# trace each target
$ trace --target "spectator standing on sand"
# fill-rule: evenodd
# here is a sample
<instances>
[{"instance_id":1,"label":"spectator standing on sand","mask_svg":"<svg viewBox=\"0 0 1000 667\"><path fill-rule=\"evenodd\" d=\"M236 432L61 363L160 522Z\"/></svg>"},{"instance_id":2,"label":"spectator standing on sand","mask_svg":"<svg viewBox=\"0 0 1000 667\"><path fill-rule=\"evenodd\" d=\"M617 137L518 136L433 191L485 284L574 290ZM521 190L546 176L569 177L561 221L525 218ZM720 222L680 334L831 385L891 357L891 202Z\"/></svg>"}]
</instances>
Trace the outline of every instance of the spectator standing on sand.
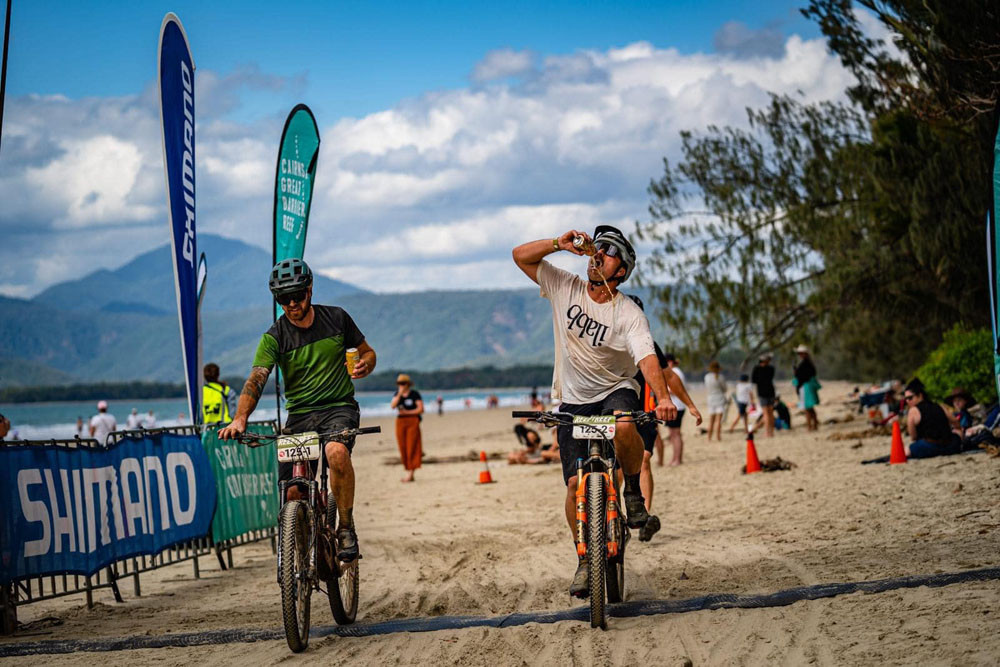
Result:
<instances>
[{"instance_id":1,"label":"spectator standing on sand","mask_svg":"<svg viewBox=\"0 0 1000 667\"><path fill-rule=\"evenodd\" d=\"M758 400L763 411L765 426L765 433L767 437L772 437L774 433L775 418L774 409L776 393L774 385L774 368L771 364L772 357L771 353L765 353L760 356L759 361L751 373L751 382L755 387Z\"/></svg>"},{"instance_id":2,"label":"spectator standing on sand","mask_svg":"<svg viewBox=\"0 0 1000 667\"><path fill-rule=\"evenodd\" d=\"M78 416L77 418L74 435L78 438L82 438L87 437L88 433L82 416Z\"/></svg>"},{"instance_id":3,"label":"spectator standing on sand","mask_svg":"<svg viewBox=\"0 0 1000 667\"><path fill-rule=\"evenodd\" d=\"M723 414L725 410L727 387L725 380L721 374L721 366L718 361L712 361L708 367L708 372L704 378L706 390L709 416L708 439L712 439L713 432L716 433L717 440L721 441L721 434Z\"/></svg>"},{"instance_id":4,"label":"spectator standing on sand","mask_svg":"<svg viewBox=\"0 0 1000 667\"><path fill-rule=\"evenodd\" d=\"M141 417L139 416L136 408L132 408L132 409L126 421L126 429L131 430L138 430L141 426Z\"/></svg>"},{"instance_id":5,"label":"spectator standing on sand","mask_svg":"<svg viewBox=\"0 0 1000 667\"><path fill-rule=\"evenodd\" d=\"M421 466L422 446L420 423L424 409L422 398L418 391L412 389L412 382L410 376L406 374L399 374L396 381L398 389L392 399L390 407L398 411L398 416L396 422L396 436L402 463L407 474L402 478L401 482L413 482L415 470Z\"/></svg>"},{"instance_id":6,"label":"spectator standing on sand","mask_svg":"<svg viewBox=\"0 0 1000 667\"><path fill-rule=\"evenodd\" d=\"M226 383L220 380L220 367L214 363L209 363L204 365L203 372L204 380L202 400L203 424L226 424L232 421L232 417L235 413L236 403L236 395Z\"/></svg>"},{"instance_id":7,"label":"spectator standing on sand","mask_svg":"<svg viewBox=\"0 0 1000 667\"><path fill-rule=\"evenodd\" d=\"M818 392L821 386L817 378L816 369L811 359L808 347L800 344L795 350L800 360L795 367L795 376L792 383L796 387L799 397L799 404L805 411L807 423L807 430L813 431L818 429L818 419L814 407L820 403Z\"/></svg>"},{"instance_id":8,"label":"spectator standing on sand","mask_svg":"<svg viewBox=\"0 0 1000 667\"><path fill-rule=\"evenodd\" d=\"M443 417L443 406L444 400L442 396L438 395L436 398L437 407L438 415Z\"/></svg>"},{"instance_id":9,"label":"spectator standing on sand","mask_svg":"<svg viewBox=\"0 0 1000 667\"><path fill-rule=\"evenodd\" d=\"M143 428L147 429L152 429L156 427L157 423L154 412L151 408L146 415L143 420Z\"/></svg>"},{"instance_id":10,"label":"spectator standing on sand","mask_svg":"<svg viewBox=\"0 0 1000 667\"><path fill-rule=\"evenodd\" d=\"M668 429L668 437L672 446L672 459L668 465L672 466L682 465L683 460L683 450L684 444L681 432L681 425L687 405L676 394L672 394L671 398L677 410L677 415L675 419L665 422ZM667 362L667 366L679 379L683 385L686 381L686 376L680 368L675 356L671 352L664 355ZM664 452L662 444L657 449L658 466L664 466Z\"/></svg>"},{"instance_id":11,"label":"spectator standing on sand","mask_svg":"<svg viewBox=\"0 0 1000 667\"><path fill-rule=\"evenodd\" d=\"M736 386L735 395L738 409L738 413L728 431L732 433L741 419L743 420L745 431L749 430L747 413L753 403L753 386L749 379L749 375L742 374Z\"/></svg>"},{"instance_id":12,"label":"spectator standing on sand","mask_svg":"<svg viewBox=\"0 0 1000 667\"><path fill-rule=\"evenodd\" d=\"M91 418L89 432L91 437L96 439L101 445L105 444L109 434L117 429L117 424L115 418L107 412L108 406L107 401L101 400L97 404L98 413Z\"/></svg>"}]
</instances>

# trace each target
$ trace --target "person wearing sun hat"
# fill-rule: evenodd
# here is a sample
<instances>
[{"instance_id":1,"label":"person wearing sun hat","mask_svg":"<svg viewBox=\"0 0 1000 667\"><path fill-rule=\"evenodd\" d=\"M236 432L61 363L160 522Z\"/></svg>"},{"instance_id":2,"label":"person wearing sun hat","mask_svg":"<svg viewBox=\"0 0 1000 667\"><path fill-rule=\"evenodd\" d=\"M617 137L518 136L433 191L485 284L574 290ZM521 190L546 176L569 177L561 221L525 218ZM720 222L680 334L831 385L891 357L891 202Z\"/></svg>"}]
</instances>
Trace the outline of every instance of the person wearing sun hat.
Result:
<instances>
[{"instance_id":1,"label":"person wearing sun hat","mask_svg":"<svg viewBox=\"0 0 1000 667\"><path fill-rule=\"evenodd\" d=\"M953 428L957 429L959 435L963 435L965 430L971 427L974 421L969 411L970 408L976 405L976 402L972 395L963 388L957 387L943 400L946 404L953 408L953 413L949 416L949 420L952 424Z\"/></svg>"},{"instance_id":2,"label":"person wearing sun hat","mask_svg":"<svg viewBox=\"0 0 1000 667\"><path fill-rule=\"evenodd\" d=\"M807 424L807 430L818 430L818 419L814 407L820 403L818 392L821 386L817 378L816 368L811 359L809 349L805 344L801 344L794 349L800 361L796 364L792 383L796 388L799 398L799 403L805 412Z\"/></svg>"},{"instance_id":3,"label":"person wearing sun hat","mask_svg":"<svg viewBox=\"0 0 1000 667\"><path fill-rule=\"evenodd\" d=\"M111 415L107 413L108 405L106 401L100 400L97 404L98 413L91 418L89 430L91 438L94 438L102 445L106 444L106 439L109 434L117 429L116 419Z\"/></svg>"},{"instance_id":4,"label":"person wearing sun hat","mask_svg":"<svg viewBox=\"0 0 1000 667\"><path fill-rule=\"evenodd\" d=\"M406 482L414 482L414 471L421 466L422 448L422 440L420 427L424 406L420 393L412 388L412 380L408 374L400 373L397 377L396 383L398 388L390 403L390 408L398 410L398 416L396 422L396 436L401 458L406 474L401 481Z\"/></svg>"}]
</instances>

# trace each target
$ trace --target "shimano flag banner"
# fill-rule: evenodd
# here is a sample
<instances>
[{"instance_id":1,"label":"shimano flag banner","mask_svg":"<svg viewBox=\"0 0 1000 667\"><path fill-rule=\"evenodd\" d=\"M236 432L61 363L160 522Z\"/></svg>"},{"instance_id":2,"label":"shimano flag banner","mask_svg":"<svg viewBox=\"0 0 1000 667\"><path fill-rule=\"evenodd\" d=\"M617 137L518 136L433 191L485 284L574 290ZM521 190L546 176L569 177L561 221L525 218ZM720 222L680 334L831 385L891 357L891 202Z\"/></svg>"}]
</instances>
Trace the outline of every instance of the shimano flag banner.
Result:
<instances>
[{"instance_id":1,"label":"shimano flag banner","mask_svg":"<svg viewBox=\"0 0 1000 667\"><path fill-rule=\"evenodd\" d=\"M283 130L277 159L274 204L273 265L286 258L303 258L320 141L317 125L312 113L306 105L300 103L290 112ZM280 309L276 304L275 319L280 315Z\"/></svg>"},{"instance_id":2,"label":"shimano flag banner","mask_svg":"<svg viewBox=\"0 0 1000 667\"><path fill-rule=\"evenodd\" d=\"M46 446L22 446L0 447L0 583L19 578L57 573L92 574L113 562L138 555L153 555L173 544L205 536L209 533L216 500L215 478L199 436L159 433L140 438L129 438L109 448Z\"/></svg>"},{"instance_id":3,"label":"shimano flag banner","mask_svg":"<svg viewBox=\"0 0 1000 667\"><path fill-rule=\"evenodd\" d=\"M158 74L164 162L167 192L167 206L170 229L182 354L190 413L194 422L200 421L200 378L198 340L198 287L195 206L195 133L194 66L185 32L178 18L169 12L162 22L159 41Z\"/></svg>"}]
</instances>

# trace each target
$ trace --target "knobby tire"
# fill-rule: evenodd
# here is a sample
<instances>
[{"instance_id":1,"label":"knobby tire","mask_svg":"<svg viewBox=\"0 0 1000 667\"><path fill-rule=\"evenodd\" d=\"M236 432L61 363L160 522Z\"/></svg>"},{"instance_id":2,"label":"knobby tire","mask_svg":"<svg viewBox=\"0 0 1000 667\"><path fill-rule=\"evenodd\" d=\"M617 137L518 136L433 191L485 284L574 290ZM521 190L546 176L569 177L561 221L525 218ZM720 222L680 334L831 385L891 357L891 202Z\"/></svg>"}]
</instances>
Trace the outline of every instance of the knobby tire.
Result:
<instances>
[{"instance_id":1,"label":"knobby tire","mask_svg":"<svg viewBox=\"0 0 1000 667\"><path fill-rule=\"evenodd\" d=\"M336 537L335 530L337 522L337 506L331 492L328 496L327 515L327 524L331 532L335 564L338 574L336 580L328 582L328 594L331 611L335 621L339 625L349 625L355 621L358 607L359 589L359 558L350 563L343 563L338 560L336 554Z\"/></svg>"},{"instance_id":2,"label":"knobby tire","mask_svg":"<svg viewBox=\"0 0 1000 667\"><path fill-rule=\"evenodd\" d=\"M299 576L308 573L310 533L308 505L302 501L289 501L282 506L280 516L281 538L279 546L282 558L281 579L281 597L283 622L286 640L290 649L296 653L305 650L308 644L310 623L311 582L307 579Z\"/></svg>"},{"instance_id":3,"label":"knobby tire","mask_svg":"<svg viewBox=\"0 0 1000 667\"><path fill-rule=\"evenodd\" d=\"M594 473L587 477L587 504L588 538L587 550L590 596L590 618L592 627L606 629L606 604L607 554L606 533L607 511L604 479L602 475Z\"/></svg>"},{"instance_id":4,"label":"knobby tire","mask_svg":"<svg viewBox=\"0 0 1000 667\"><path fill-rule=\"evenodd\" d=\"M624 584L624 566L626 542L625 535L626 530L623 519L619 516L618 520L620 528L619 533L620 535L618 549L618 555L608 559L607 595L609 603L618 603L624 600L625 585Z\"/></svg>"}]
</instances>

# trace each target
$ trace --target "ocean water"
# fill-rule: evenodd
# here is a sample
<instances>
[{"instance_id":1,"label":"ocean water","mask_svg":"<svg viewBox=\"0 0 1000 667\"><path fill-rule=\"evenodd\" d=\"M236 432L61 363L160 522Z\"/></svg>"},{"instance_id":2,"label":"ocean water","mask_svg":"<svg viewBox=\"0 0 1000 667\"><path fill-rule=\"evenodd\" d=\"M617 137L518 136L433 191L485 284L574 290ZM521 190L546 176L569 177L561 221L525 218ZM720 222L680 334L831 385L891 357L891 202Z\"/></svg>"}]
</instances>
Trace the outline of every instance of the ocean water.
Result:
<instances>
[{"instance_id":1,"label":"ocean water","mask_svg":"<svg viewBox=\"0 0 1000 667\"><path fill-rule=\"evenodd\" d=\"M96 401L76 401L40 403L0 404L0 413L11 420L12 430L6 438L36 440L74 437L77 417L83 418L86 433L90 417L96 414ZM436 397L440 395L444 400L444 412L465 410L466 399L474 409L485 408L488 396L495 394L504 408L528 405L530 388L514 389L481 389L434 391L421 391L427 413L432 415L437 410ZM186 399L176 399L126 400L109 401L108 412L114 416L120 429L124 429L126 419L134 407L142 417L152 410L158 427L191 424ZM392 415L394 411L389 406L393 391L379 392L361 392L356 395L361 411L362 418ZM250 420L274 419L276 411L274 395L264 395ZM282 409L282 421L287 417Z\"/></svg>"}]
</instances>

